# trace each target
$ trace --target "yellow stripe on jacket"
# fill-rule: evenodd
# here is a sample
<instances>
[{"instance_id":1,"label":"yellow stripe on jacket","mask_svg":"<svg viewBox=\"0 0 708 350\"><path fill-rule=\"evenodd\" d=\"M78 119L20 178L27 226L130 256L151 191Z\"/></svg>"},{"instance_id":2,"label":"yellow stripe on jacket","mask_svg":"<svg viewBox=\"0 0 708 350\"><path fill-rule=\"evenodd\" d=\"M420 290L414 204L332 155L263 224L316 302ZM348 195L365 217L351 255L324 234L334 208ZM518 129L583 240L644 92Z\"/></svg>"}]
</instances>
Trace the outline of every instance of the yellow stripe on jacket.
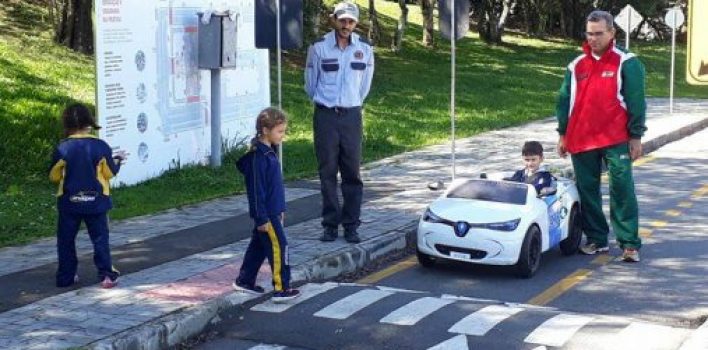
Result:
<instances>
[{"instance_id":1,"label":"yellow stripe on jacket","mask_svg":"<svg viewBox=\"0 0 708 350\"><path fill-rule=\"evenodd\" d=\"M115 176L115 175L111 170L107 163L106 158L102 158L97 166L96 171L97 180L98 180L102 187L102 191L104 195L108 196L110 193L110 187L109 180Z\"/></svg>"},{"instance_id":2,"label":"yellow stripe on jacket","mask_svg":"<svg viewBox=\"0 0 708 350\"><path fill-rule=\"evenodd\" d=\"M51 182L58 183L58 188L56 196L58 197L62 195L63 193L64 178L66 163L62 158L52 167L49 173L49 179Z\"/></svg>"}]
</instances>

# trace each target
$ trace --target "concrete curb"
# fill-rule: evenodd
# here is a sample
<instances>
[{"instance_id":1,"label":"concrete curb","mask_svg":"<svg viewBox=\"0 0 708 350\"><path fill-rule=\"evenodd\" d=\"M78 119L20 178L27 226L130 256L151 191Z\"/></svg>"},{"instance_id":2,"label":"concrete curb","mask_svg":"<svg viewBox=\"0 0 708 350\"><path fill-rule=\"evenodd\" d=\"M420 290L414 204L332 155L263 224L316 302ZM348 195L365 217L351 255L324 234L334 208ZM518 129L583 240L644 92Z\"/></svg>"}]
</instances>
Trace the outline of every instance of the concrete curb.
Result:
<instances>
[{"instance_id":1,"label":"concrete curb","mask_svg":"<svg viewBox=\"0 0 708 350\"><path fill-rule=\"evenodd\" d=\"M697 122L688 125L668 133L642 143L642 147L645 155L656 150L665 145L691 135L708 127L708 117Z\"/></svg>"},{"instance_id":2,"label":"concrete curb","mask_svg":"<svg viewBox=\"0 0 708 350\"><path fill-rule=\"evenodd\" d=\"M175 346L184 341L201 333L206 326L220 323L219 313L259 297L238 292L234 292L208 301L204 303L190 306L180 309L139 326L121 332L89 344L84 348L96 350L152 350L163 349ZM418 220L414 220L398 229L388 232L359 244L350 246L344 249L326 254L293 268L292 275L292 283L308 282L336 277L346 273L355 272L374 260L390 253L404 249L415 241L415 225Z\"/></svg>"}]
</instances>

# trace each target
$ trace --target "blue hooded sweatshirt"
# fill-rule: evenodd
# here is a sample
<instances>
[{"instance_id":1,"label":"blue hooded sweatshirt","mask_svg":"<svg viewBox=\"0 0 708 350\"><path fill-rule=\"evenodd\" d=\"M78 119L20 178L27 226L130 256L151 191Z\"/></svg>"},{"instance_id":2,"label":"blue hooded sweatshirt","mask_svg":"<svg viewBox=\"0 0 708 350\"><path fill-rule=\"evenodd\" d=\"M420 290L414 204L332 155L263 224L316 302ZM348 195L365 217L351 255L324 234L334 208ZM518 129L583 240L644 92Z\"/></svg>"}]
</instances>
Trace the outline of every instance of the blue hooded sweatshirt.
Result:
<instances>
[{"instance_id":1,"label":"blue hooded sweatshirt","mask_svg":"<svg viewBox=\"0 0 708 350\"><path fill-rule=\"evenodd\" d=\"M275 218L286 211L285 194L282 175L277 155L274 149L260 142L257 142L254 149L248 152L237 161L237 168L244 175L249 205L249 212L251 219L252 217L258 227L270 221L270 218Z\"/></svg>"}]
</instances>

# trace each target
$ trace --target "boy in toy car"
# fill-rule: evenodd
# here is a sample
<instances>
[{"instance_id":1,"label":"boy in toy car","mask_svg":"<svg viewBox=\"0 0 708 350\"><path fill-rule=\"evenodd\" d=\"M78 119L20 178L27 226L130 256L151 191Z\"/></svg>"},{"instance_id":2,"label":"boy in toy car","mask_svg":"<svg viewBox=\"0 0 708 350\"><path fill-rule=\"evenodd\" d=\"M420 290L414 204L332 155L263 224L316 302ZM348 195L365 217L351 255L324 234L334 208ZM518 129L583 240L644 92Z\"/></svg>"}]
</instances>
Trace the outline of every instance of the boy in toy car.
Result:
<instances>
[{"instance_id":1,"label":"boy in toy car","mask_svg":"<svg viewBox=\"0 0 708 350\"><path fill-rule=\"evenodd\" d=\"M553 178L550 172L543 167L541 165L544 159L543 152L543 148L540 142L536 141L526 141L522 148L522 157L525 167L522 169L515 172L513 176L503 179L505 180L532 184L538 193L542 193L541 190L552 185L552 180Z\"/></svg>"}]
</instances>

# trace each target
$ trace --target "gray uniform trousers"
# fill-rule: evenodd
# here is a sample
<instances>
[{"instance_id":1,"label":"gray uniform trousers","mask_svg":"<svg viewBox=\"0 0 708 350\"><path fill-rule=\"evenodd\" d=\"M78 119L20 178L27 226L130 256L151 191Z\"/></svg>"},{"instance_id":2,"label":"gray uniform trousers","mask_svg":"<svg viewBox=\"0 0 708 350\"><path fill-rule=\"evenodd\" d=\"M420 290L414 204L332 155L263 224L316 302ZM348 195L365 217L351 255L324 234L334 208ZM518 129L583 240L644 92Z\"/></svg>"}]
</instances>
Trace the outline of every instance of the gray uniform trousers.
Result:
<instances>
[{"instance_id":1,"label":"gray uniform trousers","mask_svg":"<svg viewBox=\"0 0 708 350\"><path fill-rule=\"evenodd\" d=\"M362 107L340 108L330 108L316 104L313 123L315 150L318 162L318 169L321 186L322 202L322 227L336 229L340 223L346 230L355 229L359 226L359 222L363 191L363 184L360 174L360 170L362 147ZM337 191L337 177L338 171L341 175L341 189L344 204L340 207Z\"/></svg>"}]
</instances>

